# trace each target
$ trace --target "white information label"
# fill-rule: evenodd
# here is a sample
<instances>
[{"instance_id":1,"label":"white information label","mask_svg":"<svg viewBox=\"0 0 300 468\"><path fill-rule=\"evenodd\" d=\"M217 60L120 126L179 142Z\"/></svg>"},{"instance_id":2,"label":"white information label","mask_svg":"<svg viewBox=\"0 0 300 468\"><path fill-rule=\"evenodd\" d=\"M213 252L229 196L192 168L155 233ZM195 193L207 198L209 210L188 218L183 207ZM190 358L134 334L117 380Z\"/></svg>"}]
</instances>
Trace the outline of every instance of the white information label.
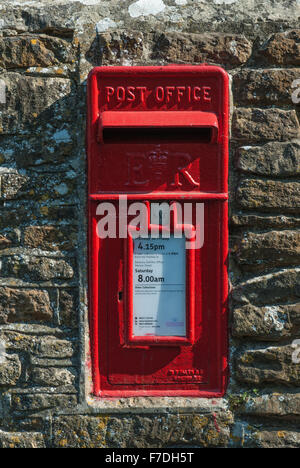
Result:
<instances>
[{"instance_id":1,"label":"white information label","mask_svg":"<svg viewBox=\"0 0 300 468\"><path fill-rule=\"evenodd\" d=\"M186 336L186 259L185 238L176 238L172 237L168 239L134 239L133 272L133 336L177 336L182 337Z\"/></svg>"}]
</instances>

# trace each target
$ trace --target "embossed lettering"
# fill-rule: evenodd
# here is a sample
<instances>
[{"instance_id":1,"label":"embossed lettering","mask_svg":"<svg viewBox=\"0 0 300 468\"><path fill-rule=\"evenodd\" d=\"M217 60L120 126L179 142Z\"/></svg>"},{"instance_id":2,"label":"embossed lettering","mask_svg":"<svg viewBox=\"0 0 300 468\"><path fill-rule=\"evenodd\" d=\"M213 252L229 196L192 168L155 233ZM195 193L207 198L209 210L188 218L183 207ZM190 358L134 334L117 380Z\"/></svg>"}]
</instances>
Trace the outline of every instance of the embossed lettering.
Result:
<instances>
[{"instance_id":1,"label":"embossed lettering","mask_svg":"<svg viewBox=\"0 0 300 468\"><path fill-rule=\"evenodd\" d=\"M211 88L209 87L203 87L204 97L203 96L204 101L209 102L211 102L212 99L211 94Z\"/></svg>"},{"instance_id":2,"label":"embossed lettering","mask_svg":"<svg viewBox=\"0 0 300 468\"><path fill-rule=\"evenodd\" d=\"M127 169L128 179L125 185L133 185L137 186L146 185L149 183L149 179L145 178L145 168L148 161L146 156L141 155L137 156L135 155L131 156L131 154L128 158Z\"/></svg>"},{"instance_id":3,"label":"embossed lettering","mask_svg":"<svg viewBox=\"0 0 300 468\"><path fill-rule=\"evenodd\" d=\"M105 86L105 100L107 103L113 100L117 103L126 102L130 103L134 102L138 102L145 105L147 99L152 96L157 103L164 104L174 104L184 102L187 104L198 103L208 103L212 101L212 91L211 87L207 86L157 86L153 89L143 86L119 86L115 87L111 86Z\"/></svg>"},{"instance_id":4,"label":"embossed lettering","mask_svg":"<svg viewBox=\"0 0 300 468\"><path fill-rule=\"evenodd\" d=\"M176 188L180 188L184 185L183 184L180 179L180 173L184 178L191 186L195 187L199 187L200 184L196 181L194 179L188 170L191 166L191 159L189 155L182 155L180 164L178 167L178 172L174 175L174 180L171 184L171 186L175 186Z\"/></svg>"}]
</instances>

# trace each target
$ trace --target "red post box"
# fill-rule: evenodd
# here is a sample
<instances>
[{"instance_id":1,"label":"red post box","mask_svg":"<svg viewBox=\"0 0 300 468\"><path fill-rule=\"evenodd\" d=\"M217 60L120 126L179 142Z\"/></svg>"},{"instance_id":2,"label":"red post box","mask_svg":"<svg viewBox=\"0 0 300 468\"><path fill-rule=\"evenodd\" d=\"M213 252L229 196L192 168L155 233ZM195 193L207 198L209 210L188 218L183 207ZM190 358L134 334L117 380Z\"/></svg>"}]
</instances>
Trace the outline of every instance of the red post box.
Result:
<instances>
[{"instance_id":1,"label":"red post box","mask_svg":"<svg viewBox=\"0 0 300 468\"><path fill-rule=\"evenodd\" d=\"M87 134L89 217L89 313L94 394L102 397L159 396L218 397L224 394L228 374L227 361L227 305L228 287L227 266L228 244L228 159L229 91L228 76L222 68L210 66L172 66L163 67L98 67L91 72L88 82L88 115Z\"/></svg>"}]
</instances>

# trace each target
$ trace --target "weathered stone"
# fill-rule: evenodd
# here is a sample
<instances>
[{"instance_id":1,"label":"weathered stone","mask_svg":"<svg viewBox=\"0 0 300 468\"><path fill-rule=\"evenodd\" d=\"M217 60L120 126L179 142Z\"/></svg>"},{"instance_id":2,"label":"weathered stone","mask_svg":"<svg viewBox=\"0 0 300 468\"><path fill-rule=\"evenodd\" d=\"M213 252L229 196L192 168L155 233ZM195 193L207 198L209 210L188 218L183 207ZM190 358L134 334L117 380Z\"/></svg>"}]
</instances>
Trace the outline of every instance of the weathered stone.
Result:
<instances>
[{"instance_id":1,"label":"weathered stone","mask_svg":"<svg viewBox=\"0 0 300 468\"><path fill-rule=\"evenodd\" d=\"M239 148L239 157L237 163L237 168L242 171L248 173L266 176L277 177L295 177L300 174L300 143L286 143L272 142L261 146L245 147Z\"/></svg>"},{"instance_id":2,"label":"weathered stone","mask_svg":"<svg viewBox=\"0 0 300 468\"><path fill-rule=\"evenodd\" d=\"M72 342L65 339L61 339L51 335L37 336L39 329L36 325L31 327L30 331L26 332L22 332L0 329L0 340L4 345L5 349L10 351L25 352L36 358L45 359L60 359L60 360L72 358L75 352L75 348L72 343ZM41 327L43 335L44 334L52 330L50 327Z\"/></svg>"},{"instance_id":3,"label":"weathered stone","mask_svg":"<svg viewBox=\"0 0 300 468\"><path fill-rule=\"evenodd\" d=\"M10 69L33 67L48 67L61 64L59 63L69 63L76 58L71 45L71 44L61 38L49 37L43 35L39 36L35 35L36 36L16 36L0 38L0 67Z\"/></svg>"},{"instance_id":4,"label":"weathered stone","mask_svg":"<svg viewBox=\"0 0 300 468\"><path fill-rule=\"evenodd\" d=\"M74 137L68 124L63 124L59 130L50 126L38 131L38 139L37 134L33 135L28 135L25 140L24 137L16 136L12 139L11 137L3 135L0 140L0 158L2 157L7 164L14 165L16 164L19 169L24 171L28 168L42 168L46 165L54 165L57 169L57 164L62 164L69 160L72 155L72 151L74 146Z\"/></svg>"},{"instance_id":5,"label":"weathered stone","mask_svg":"<svg viewBox=\"0 0 300 468\"><path fill-rule=\"evenodd\" d=\"M0 287L0 323L27 322L33 322L37 321L42 322L50 322L53 317L53 311L51 307L48 293L45 291L25 289L13 289L4 287Z\"/></svg>"},{"instance_id":6,"label":"weathered stone","mask_svg":"<svg viewBox=\"0 0 300 468\"><path fill-rule=\"evenodd\" d=\"M253 278L235 287L233 291L233 299L238 303L246 304L250 302L256 305L271 305L286 302L297 303L300 296L300 271L299 267L294 269L288 269L258 277Z\"/></svg>"},{"instance_id":7,"label":"weathered stone","mask_svg":"<svg viewBox=\"0 0 300 468\"><path fill-rule=\"evenodd\" d=\"M258 4L252 0L237 0L233 3L200 3L189 0L186 5L182 5L183 0L175 2L161 2L160 6L156 3L149 6L148 2L134 2L129 11L128 4L122 4L117 0L104 1L100 4L92 0L85 0L81 2L54 0L40 0L38 4L23 2L13 3L9 0L3 0L5 28L19 31L48 32L54 34L72 36L74 30L82 34L85 24L97 24L100 31L100 26L108 28L113 23L125 25L129 28L137 27L146 30L154 30L175 29L189 31L201 30L216 31L231 31L247 29L249 34L265 34L269 31L280 31L284 28L297 28L298 23L297 4L294 0L284 3L274 3L269 0L263 3Z\"/></svg>"},{"instance_id":8,"label":"weathered stone","mask_svg":"<svg viewBox=\"0 0 300 468\"><path fill-rule=\"evenodd\" d=\"M89 447L102 448L106 447L123 448L160 448L172 446L184 446L188 444L204 447L226 446L229 440L232 421L231 413L222 413L202 415L201 414L185 415L152 416L138 415L114 417L102 416L95 417L87 416L65 416L55 419L54 428L55 440L54 447L74 447L78 448Z\"/></svg>"},{"instance_id":9,"label":"weathered stone","mask_svg":"<svg viewBox=\"0 0 300 468\"><path fill-rule=\"evenodd\" d=\"M295 363L292 358L294 351L293 346L283 346L279 347L273 347L249 350L242 352L240 357L236 359L236 377L239 381L251 384L260 385L274 383L272 384L293 385L299 386L300 382L300 364Z\"/></svg>"},{"instance_id":10,"label":"weathered stone","mask_svg":"<svg viewBox=\"0 0 300 468\"><path fill-rule=\"evenodd\" d=\"M77 399L76 395L52 394L12 394L11 409L14 411L39 411L47 409L56 408L73 408L77 403Z\"/></svg>"},{"instance_id":11,"label":"weathered stone","mask_svg":"<svg viewBox=\"0 0 300 468\"><path fill-rule=\"evenodd\" d=\"M298 265L300 262L300 231L271 231L264 233L258 233L250 232L244 233L243 237L236 243L233 249L235 255L239 262L243 267L258 271L266 266Z\"/></svg>"},{"instance_id":12,"label":"weathered stone","mask_svg":"<svg viewBox=\"0 0 300 468\"><path fill-rule=\"evenodd\" d=\"M9 448L45 448L45 443L43 435L41 433L31 432L5 432L0 429L0 448L6 449Z\"/></svg>"},{"instance_id":13,"label":"weathered stone","mask_svg":"<svg viewBox=\"0 0 300 468\"><path fill-rule=\"evenodd\" d=\"M67 369L51 367L46 368L42 367L33 369L31 379L34 384L41 386L47 386L56 387L66 385L74 385L75 380L76 376L73 370L71 371Z\"/></svg>"},{"instance_id":14,"label":"weathered stone","mask_svg":"<svg viewBox=\"0 0 300 468\"><path fill-rule=\"evenodd\" d=\"M237 201L243 208L250 209L254 209L262 211L282 211L288 213L300 213L300 183L298 182L275 181L269 180L247 179L242 179L237 190Z\"/></svg>"},{"instance_id":15,"label":"weathered stone","mask_svg":"<svg viewBox=\"0 0 300 468\"><path fill-rule=\"evenodd\" d=\"M39 339L35 336L29 335L17 332L5 330L0 330L0 340L3 344L7 350L12 351L22 352L26 352L30 353L36 344L36 340Z\"/></svg>"},{"instance_id":16,"label":"weathered stone","mask_svg":"<svg viewBox=\"0 0 300 468\"><path fill-rule=\"evenodd\" d=\"M0 351L1 349L0 360L0 386L15 386L18 382L21 375L21 363L19 358L17 354L9 355L3 352L2 346L1 345ZM2 341L1 344L2 345Z\"/></svg>"},{"instance_id":17,"label":"weathered stone","mask_svg":"<svg viewBox=\"0 0 300 468\"><path fill-rule=\"evenodd\" d=\"M238 108L233 115L232 128L232 134L234 139L240 140L251 143L276 140L281 141L287 141L298 138L300 137L300 131L299 122L295 111L278 109Z\"/></svg>"},{"instance_id":18,"label":"weathered stone","mask_svg":"<svg viewBox=\"0 0 300 468\"><path fill-rule=\"evenodd\" d=\"M0 179L1 187L1 198L8 199L15 198L15 197L28 180L28 177L13 173L8 173L3 175L2 175Z\"/></svg>"},{"instance_id":19,"label":"weathered stone","mask_svg":"<svg viewBox=\"0 0 300 468\"><path fill-rule=\"evenodd\" d=\"M272 216L265 214L257 214L237 213L233 213L230 219L231 225L235 227L242 228L246 227L251 228L264 229L262 230L277 228L291 229L292 228L300 227L300 216L299 218L291 216L277 215L279 216Z\"/></svg>"},{"instance_id":20,"label":"weathered stone","mask_svg":"<svg viewBox=\"0 0 300 468\"><path fill-rule=\"evenodd\" d=\"M259 54L272 65L281 65L288 66L290 65L295 66L300 65L300 30L293 30L272 35L268 42L264 44L262 48L260 49Z\"/></svg>"},{"instance_id":21,"label":"weathered stone","mask_svg":"<svg viewBox=\"0 0 300 468\"><path fill-rule=\"evenodd\" d=\"M293 104L291 95L292 91L292 85L294 81L299 78L300 74L299 69L277 70L267 70L263 69L257 70L243 69L233 76L233 92L235 104L244 105L252 105L256 106L273 105L277 106Z\"/></svg>"},{"instance_id":22,"label":"weathered stone","mask_svg":"<svg viewBox=\"0 0 300 468\"><path fill-rule=\"evenodd\" d=\"M38 175L30 178L26 176L20 176L19 174L9 173L1 176L1 197L7 200L14 199L36 199L44 201L60 198L66 199L65 198L72 195L76 189L76 177L72 176L70 179L64 176L63 181L61 176Z\"/></svg>"},{"instance_id":23,"label":"weathered stone","mask_svg":"<svg viewBox=\"0 0 300 468\"><path fill-rule=\"evenodd\" d=\"M11 244L11 240L6 237L7 236L0 235L0 250L8 248Z\"/></svg>"},{"instance_id":24,"label":"weathered stone","mask_svg":"<svg viewBox=\"0 0 300 468\"><path fill-rule=\"evenodd\" d=\"M19 202L17 206L15 203L6 202L4 207L0 205L0 228L19 228L24 225L31 225L34 220L47 221L47 225L53 221L57 222L62 220L69 221L74 225L76 222L78 214L78 207L69 203L56 202L53 203L49 202L37 203Z\"/></svg>"},{"instance_id":25,"label":"weathered stone","mask_svg":"<svg viewBox=\"0 0 300 468\"><path fill-rule=\"evenodd\" d=\"M77 234L76 230L70 226L66 227L62 226L61 227L49 226L29 226L24 229L24 246L32 248L39 248L43 250L48 251L70 250L76 246Z\"/></svg>"},{"instance_id":26,"label":"weathered stone","mask_svg":"<svg viewBox=\"0 0 300 468\"><path fill-rule=\"evenodd\" d=\"M51 336L42 337L37 340L36 345L34 349L34 354L40 357L55 358L60 358L60 359L72 357L74 353L74 349L72 344L73 343L67 340L62 340Z\"/></svg>"},{"instance_id":27,"label":"weathered stone","mask_svg":"<svg viewBox=\"0 0 300 468\"><path fill-rule=\"evenodd\" d=\"M44 257L27 256L21 256L3 257L2 262L1 275L7 277L18 277L24 280L35 281L42 281L54 279L70 279L74 276L74 272L72 266L64 260L58 259L60 260Z\"/></svg>"},{"instance_id":28,"label":"weathered stone","mask_svg":"<svg viewBox=\"0 0 300 468\"><path fill-rule=\"evenodd\" d=\"M137 61L142 59L143 53L143 33L136 31L119 31L106 32L101 34L91 47L85 57L94 65L118 65L116 64L125 65L132 64L132 60Z\"/></svg>"},{"instance_id":29,"label":"weathered stone","mask_svg":"<svg viewBox=\"0 0 300 468\"><path fill-rule=\"evenodd\" d=\"M61 221L62 219L71 221L73 225L76 221L78 216L78 206L66 203L55 204L43 203L39 208L39 214L42 220L47 218L47 222L51 222L53 220L57 221Z\"/></svg>"},{"instance_id":30,"label":"weathered stone","mask_svg":"<svg viewBox=\"0 0 300 468\"><path fill-rule=\"evenodd\" d=\"M284 393L263 394L263 395L255 398L251 397L246 404L242 411L244 413L252 416L275 417L285 417L290 419L295 418L299 418L300 414L300 397L299 393L288 393L284 392Z\"/></svg>"},{"instance_id":31,"label":"weathered stone","mask_svg":"<svg viewBox=\"0 0 300 468\"><path fill-rule=\"evenodd\" d=\"M39 128L40 125L44 126L47 122L55 128L55 125L62 125L62 122L70 121L73 117L73 110L75 106L75 97L72 93L71 83L68 79L54 78L45 78L26 76L14 73L11 73L0 76L6 85L6 102L5 107L0 116L0 134L18 134L25 131L29 133L43 132L42 128Z\"/></svg>"},{"instance_id":32,"label":"weathered stone","mask_svg":"<svg viewBox=\"0 0 300 468\"><path fill-rule=\"evenodd\" d=\"M257 432L256 436L258 440L258 446L262 448L300 448L300 435L299 431L295 431L280 427L276 429L270 427L269 430L262 430Z\"/></svg>"},{"instance_id":33,"label":"weathered stone","mask_svg":"<svg viewBox=\"0 0 300 468\"><path fill-rule=\"evenodd\" d=\"M243 36L232 34L188 34L173 32L156 32L153 38L154 44L151 59L162 59L172 63L180 62L195 63L213 63L222 64L227 68L234 66L238 66L245 63L251 55L252 49L252 44Z\"/></svg>"},{"instance_id":34,"label":"weathered stone","mask_svg":"<svg viewBox=\"0 0 300 468\"><path fill-rule=\"evenodd\" d=\"M67 289L69 290L59 290L59 309L60 321L61 325L70 326L74 327L78 326L78 294L76 290Z\"/></svg>"},{"instance_id":35,"label":"weathered stone","mask_svg":"<svg viewBox=\"0 0 300 468\"><path fill-rule=\"evenodd\" d=\"M300 303L297 304L281 306L272 306L259 308L249 304L233 310L233 319L232 330L234 336L243 337L251 337L257 339L262 339L265 341L276 341L288 336L293 336L295 337L299 335L300 321Z\"/></svg>"},{"instance_id":36,"label":"weathered stone","mask_svg":"<svg viewBox=\"0 0 300 468\"><path fill-rule=\"evenodd\" d=\"M33 366L41 367L45 368L49 367L56 368L60 368L73 367L74 363L74 359L73 358L63 359L55 358L57 359L42 358L31 355L30 358L30 364Z\"/></svg>"},{"instance_id":37,"label":"weathered stone","mask_svg":"<svg viewBox=\"0 0 300 468\"><path fill-rule=\"evenodd\" d=\"M43 434L45 438L47 437L49 428L49 424L47 420L45 420L43 415L36 416L34 415L32 416L23 414L17 417L11 418L5 420L5 424L2 429L9 432L19 432L23 433L28 431L29 433L35 432L39 432Z\"/></svg>"},{"instance_id":38,"label":"weathered stone","mask_svg":"<svg viewBox=\"0 0 300 468\"><path fill-rule=\"evenodd\" d=\"M256 435L257 429L249 423L245 421L236 420L232 430L230 448L252 448L257 447L257 440ZM241 398L240 394L234 397L238 402Z\"/></svg>"}]
</instances>

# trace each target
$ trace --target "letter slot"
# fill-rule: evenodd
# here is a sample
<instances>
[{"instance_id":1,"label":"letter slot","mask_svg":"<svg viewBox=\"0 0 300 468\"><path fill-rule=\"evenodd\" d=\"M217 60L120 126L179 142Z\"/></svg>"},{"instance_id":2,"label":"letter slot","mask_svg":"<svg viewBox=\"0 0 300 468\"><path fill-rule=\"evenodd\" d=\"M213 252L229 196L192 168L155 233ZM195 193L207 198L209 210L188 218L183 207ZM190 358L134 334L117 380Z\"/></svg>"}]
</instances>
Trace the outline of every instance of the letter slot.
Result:
<instances>
[{"instance_id":1,"label":"letter slot","mask_svg":"<svg viewBox=\"0 0 300 468\"><path fill-rule=\"evenodd\" d=\"M205 112L167 112L156 111L140 112L122 112L106 111L101 114L99 120L99 126L98 139L99 143L118 143L126 141L136 142L150 141L200 141L210 143L216 143L218 138L218 120L216 114Z\"/></svg>"}]
</instances>

